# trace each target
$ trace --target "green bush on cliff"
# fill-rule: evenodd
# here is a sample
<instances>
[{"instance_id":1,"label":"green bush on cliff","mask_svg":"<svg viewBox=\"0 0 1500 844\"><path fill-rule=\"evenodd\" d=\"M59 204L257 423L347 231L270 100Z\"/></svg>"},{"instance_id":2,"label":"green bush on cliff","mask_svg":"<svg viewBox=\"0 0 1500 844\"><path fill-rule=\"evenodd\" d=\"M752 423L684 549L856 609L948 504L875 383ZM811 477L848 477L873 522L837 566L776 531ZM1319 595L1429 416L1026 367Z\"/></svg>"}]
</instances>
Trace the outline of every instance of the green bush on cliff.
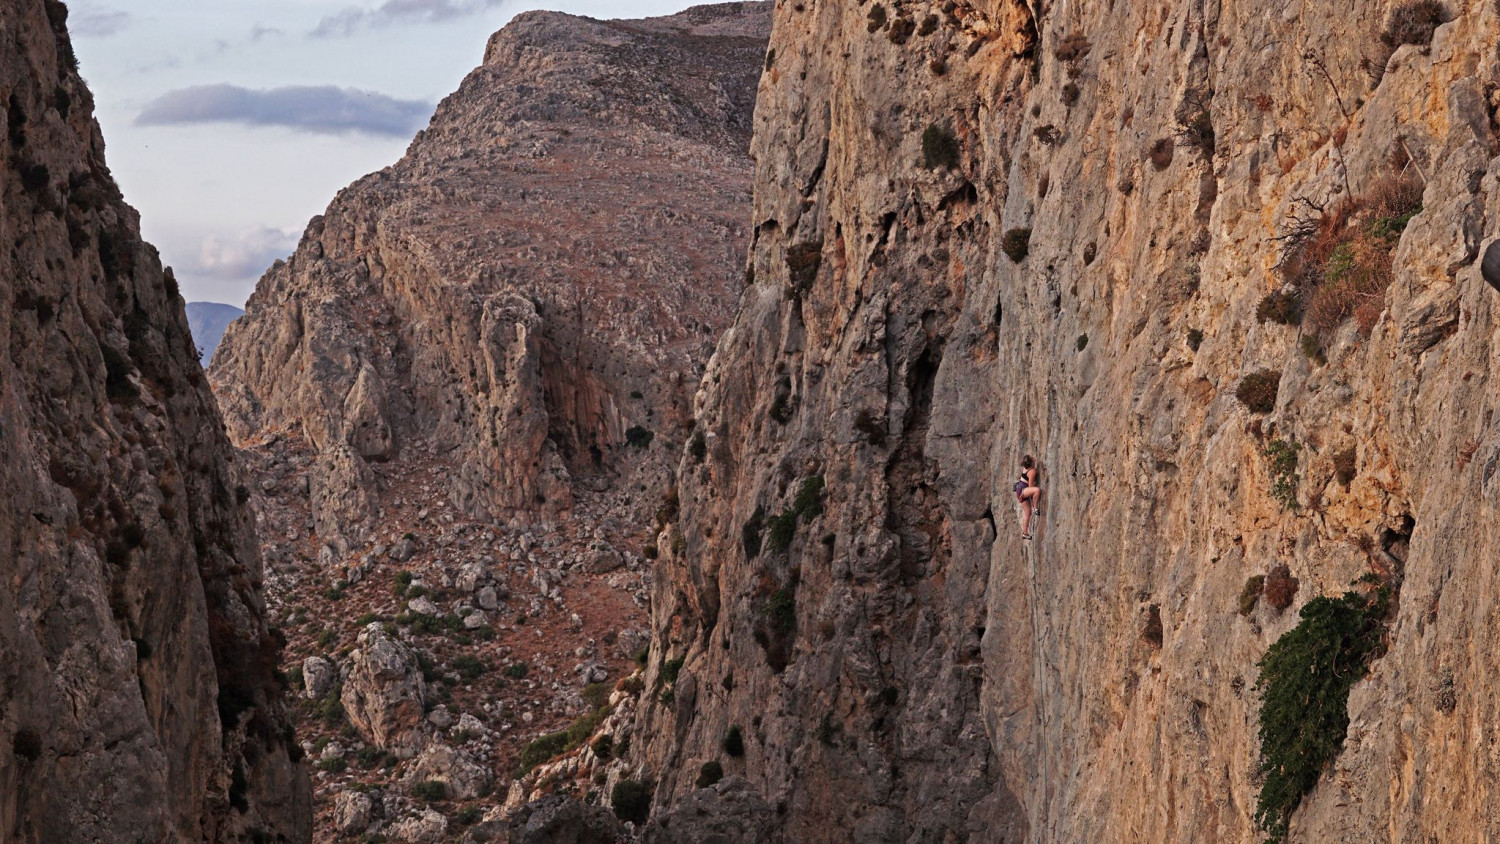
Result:
<instances>
[{"instance_id":1,"label":"green bush on cliff","mask_svg":"<svg viewBox=\"0 0 1500 844\"><path fill-rule=\"evenodd\" d=\"M699 788L709 787L722 780L724 773L722 765L718 760L710 760L702 765L695 784Z\"/></svg>"},{"instance_id":2,"label":"green bush on cliff","mask_svg":"<svg viewBox=\"0 0 1500 844\"><path fill-rule=\"evenodd\" d=\"M619 819L637 824L643 824L649 816L653 789L648 785L632 779L624 779L617 783L611 794L611 808Z\"/></svg>"},{"instance_id":3,"label":"green bush on cliff","mask_svg":"<svg viewBox=\"0 0 1500 844\"><path fill-rule=\"evenodd\" d=\"M1370 662L1383 653L1382 633L1390 599L1389 587L1382 585L1371 596L1352 591L1339 598L1317 597L1301 609L1301 622L1274 643L1258 663L1259 673L1255 688L1262 693L1259 734L1261 750L1258 772L1264 778L1254 817L1273 843L1286 840L1290 816L1318 780L1322 771L1340 752L1348 727L1347 699L1353 684L1365 675Z\"/></svg>"},{"instance_id":4,"label":"green bush on cliff","mask_svg":"<svg viewBox=\"0 0 1500 844\"><path fill-rule=\"evenodd\" d=\"M789 548L796 533L798 519L797 514L793 509L769 518L767 525L767 532L766 547L772 553L779 553Z\"/></svg>"},{"instance_id":5,"label":"green bush on cliff","mask_svg":"<svg viewBox=\"0 0 1500 844\"><path fill-rule=\"evenodd\" d=\"M1271 495L1288 511L1296 511L1299 507L1296 495L1300 478L1296 471L1301 445L1293 439L1274 439L1262 450L1262 455L1266 458L1272 481Z\"/></svg>"}]
</instances>

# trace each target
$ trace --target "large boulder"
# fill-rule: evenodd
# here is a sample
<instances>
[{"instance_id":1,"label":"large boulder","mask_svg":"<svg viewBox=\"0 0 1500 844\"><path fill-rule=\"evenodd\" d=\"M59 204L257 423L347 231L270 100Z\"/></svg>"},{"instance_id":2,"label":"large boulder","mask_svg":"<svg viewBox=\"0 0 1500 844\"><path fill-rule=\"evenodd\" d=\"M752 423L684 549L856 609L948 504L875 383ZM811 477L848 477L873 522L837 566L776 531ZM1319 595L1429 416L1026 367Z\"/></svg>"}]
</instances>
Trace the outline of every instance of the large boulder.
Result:
<instances>
[{"instance_id":1,"label":"large boulder","mask_svg":"<svg viewBox=\"0 0 1500 844\"><path fill-rule=\"evenodd\" d=\"M337 829L342 835L351 836L366 831L379 815L379 803L369 793L349 790L338 793L334 801L334 822Z\"/></svg>"},{"instance_id":2,"label":"large boulder","mask_svg":"<svg viewBox=\"0 0 1500 844\"><path fill-rule=\"evenodd\" d=\"M321 657L313 656L304 660L302 667L305 696L310 699L317 700L324 698L333 689L338 677L337 667L329 660Z\"/></svg>"},{"instance_id":3,"label":"large boulder","mask_svg":"<svg viewBox=\"0 0 1500 844\"><path fill-rule=\"evenodd\" d=\"M396 821L388 827L388 837L397 841L410 842L414 844L435 844L444 840L447 832L448 822L446 817L431 809L424 809L419 814Z\"/></svg>"},{"instance_id":4,"label":"large boulder","mask_svg":"<svg viewBox=\"0 0 1500 844\"><path fill-rule=\"evenodd\" d=\"M358 648L350 654L341 699L350 721L368 741L383 749L392 749L407 742L409 733L422 719L425 688L416 654L409 647L386 634L380 623L374 621L359 633Z\"/></svg>"},{"instance_id":5,"label":"large boulder","mask_svg":"<svg viewBox=\"0 0 1500 844\"><path fill-rule=\"evenodd\" d=\"M477 763L464 751L442 743L434 743L426 748L409 768L407 778L409 782L434 781L443 783L449 796L456 799L472 799L487 793L492 783L492 775L489 769Z\"/></svg>"}]
</instances>

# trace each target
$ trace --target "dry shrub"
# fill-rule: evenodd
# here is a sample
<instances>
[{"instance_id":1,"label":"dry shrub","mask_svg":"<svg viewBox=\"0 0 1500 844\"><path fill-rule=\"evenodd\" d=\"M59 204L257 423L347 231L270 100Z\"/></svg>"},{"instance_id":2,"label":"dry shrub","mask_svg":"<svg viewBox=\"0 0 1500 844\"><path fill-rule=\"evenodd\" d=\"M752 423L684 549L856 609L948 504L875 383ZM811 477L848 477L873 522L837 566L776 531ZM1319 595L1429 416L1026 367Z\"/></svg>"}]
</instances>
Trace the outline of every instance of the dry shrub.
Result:
<instances>
[{"instance_id":1,"label":"dry shrub","mask_svg":"<svg viewBox=\"0 0 1500 844\"><path fill-rule=\"evenodd\" d=\"M1323 268L1323 277L1310 298L1306 316L1308 328L1316 334L1325 334L1358 312L1363 314L1362 329L1367 322L1371 328L1384 306L1384 294L1392 278L1389 245L1355 230L1354 236L1338 245L1330 255Z\"/></svg>"},{"instance_id":2,"label":"dry shrub","mask_svg":"<svg viewBox=\"0 0 1500 844\"><path fill-rule=\"evenodd\" d=\"M909 17L901 16L892 21L887 36L891 43L898 45L905 45L916 29L916 22Z\"/></svg>"},{"instance_id":3,"label":"dry shrub","mask_svg":"<svg viewBox=\"0 0 1500 844\"><path fill-rule=\"evenodd\" d=\"M1002 249L1013 263L1019 263L1025 259L1029 252L1029 242L1031 235L1031 228L1013 228L1005 232L1002 238Z\"/></svg>"},{"instance_id":4,"label":"dry shrub","mask_svg":"<svg viewBox=\"0 0 1500 844\"><path fill-rule=\"evenodd\" d=\"M1333 456L1333 462L1335 477L1342 486L1348 487L1357 474L1357 459L1356 450L1352 445L1337 452Z\"/></svg>"},{"instance_id":5,"label":"dry shrub","mask_svg":"<svg viewBox=\"0 0 1500 844\"><path fill-rule=\"evenodd\" d=\"M1159 604L1151 604L1148 608L1142 628L1141 638L1148 644L1154 648L1160 649L1164 640L1164 628L1161 616Z\"/></svg>"},{"instance_id":6,"label":"dry shrub","mask_svg":"<svg viewBox=\"0 0 1500 844\"><path fill-rule=\"evenodd\" d=\"M1268 294L1259 302L1256 311L1256 317L1259 322L1273 322L1278 324L1291 326L1299 324L1302 318L1299 296L1293 291L1278 290Z\"/></svg>"},{"instance_id":7,"label":"dry shrub","mask_svg":"<svg viewBox=\"0 0 1500 844\"><path fill-rule=\"evenodd\" d=\"M1162 138L1155 142L1148 153L1148 158L1153 166L1158 170L1163 170L1170 165L1173 159L1175 150L1175 144L1172 138Z\"/></svg>"},{"instance_id":8,"label":"dry shrub","mask_svg":"<svg viewBox=\"0 0 1500 844\"><path fill-rule=\"evenodd\" d=\"M1411 44L1426 46L1431 43L1435 29L1448 20L1447 11L1443 5L1435 0L1417 0L1399 5L1393 9L1387 18L1385 28L1380 37L1382 42L1391 49L1404 45Z\"/></svg>"},{"instance_id":9,"label":"dry shrub","mask_svg":"<svg viewBox=\"0 0 1500 844\"><path fill-rule=\"evenodd\" d=\"M1422 206L1424 186L1419 179L1398 173L1386 175L1373 181L1364 195L1365 204L1370 210L1378 223L1381 219L1401 220L1401 228ZM1391 162L1403 161L1402 166L1392 168L1400 170L1406 159L1404 155Z\"/></svg>"},{"instance_id":10,"label":"dry shrub","mask_svg":"<svg viewBox=\"0 0 1500 844\"><path fill-rule=\"evenodd\" d=\"M1253 413L1261 414L1270 413L1275 409L1281 373L1277 371L1260 370L1244 377L1236 389L1236 396L1241 403Z\"/></svg>"},{"instance_id":11,"label":"dry shrub","mask_svg":"<svg viewBox=\"0 0 1500 844\"><path fill-rule=\"evenodd\" d=\"M1358 200L1341 203L1308 224L1299 237L1295 237L1281 268L1284 278L1296 288L1302 301L1306 303L1305 324L1312 333L1322 335L1333 330L1352 315L1366 336L1374 327L1385 307L1385 294L1392 280L1392 255L1402 232L1421 207L1423 185L1414 177L1392 174L1376 180Z\"/></svg>"},{"instance_id":12,"label":"dry shrub","mask_svg":"<svg viewBox=\"0 0 1500 844\"><path fill-rule=\"evenodd\" d=\"M1060 62L1072 62L1080 60L1088 55L1091 50L1091 43L1085 35L1075 32L1060 40L1054 49L1054 57Z\"/></svg>"},{"instance_id":13,"label":"dry shrub","mask_svg":"<svg viewBox=\"0 0 1500 844\"><path fill-rule=\"evenodd\" d=\"M1267 602L1278 611L1283 610L1290 606L1300 586L1299 580L1290 573L1289 567L1285 564L1279 564L1272 569L1265 578L1263 594Z\"/></svg>"}]
</instances>

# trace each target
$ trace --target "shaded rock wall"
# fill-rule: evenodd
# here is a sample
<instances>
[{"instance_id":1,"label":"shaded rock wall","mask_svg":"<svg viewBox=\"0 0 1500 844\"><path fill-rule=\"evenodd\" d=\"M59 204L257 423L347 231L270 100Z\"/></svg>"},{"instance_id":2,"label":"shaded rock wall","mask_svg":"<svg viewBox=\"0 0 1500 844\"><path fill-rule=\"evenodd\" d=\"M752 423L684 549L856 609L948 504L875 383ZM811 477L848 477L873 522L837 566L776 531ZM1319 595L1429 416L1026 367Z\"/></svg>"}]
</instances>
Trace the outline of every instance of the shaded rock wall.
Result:
<instances>
[{"instance_id":1,"label":"shaded rock wall","mask_svg":"<svg viewBox=\"0 0 1500 844\"><path fill-rule=\"evenodd\" d=\"M66 33L67 10L62 3L24 0L0 6L0 107L7 127L0 149L0 346L6 351L0 370L0 628L0 839L17 842L306 840L311 830L307 774L295 761L275 671L280 642L264 622L260 562L247 512L236 499L228 440L200 367L175 282L139 234L139 217L123 201L104 163L102 139Z\"/></svg>"},{"instance_id":2,"label":"shaded rock wall","mask_svg":"<svg viewBox=\"0 0 1500 844\"><path fill-rule=\"evenodd\" d=\"M767 794L792 841L1253 841L1257 784L1255 662L1313 595L1341 593L1365 571L1403 582L1386 654L1354 689L1344 752L1291 821L1294 840L1452 840L1500 835L1487 797L1500 772L1485 745L1494 720L1498 463L1495 293L1480 279L1476 259L1500 207L1493 116L1499 19L1494 3L1453 3L1430 45L1383 46L1386 4L996 3L779 5L756 111L753 281L710 366L694 408L704 447L685 449L679 471L681 509L656 588L654 649L632 757L658 782L659 807L683 800L701 763L716 758ZM1323 332L1257 320L1258 303L1283 285L1290 234L1392 178L1420 180L1424 208L1396 238L1390 285ZM1045 490L1037 539L1021 541L1012 484L1024 453L1039 458ZM1290 608L1238 608L1246 580L1285 563L1301 585ZM1281 374L1270 413L1253 413L1234 395L1243 376L1264 368ZM1262 451L1276 439L1301 445L1286 507ZM796 502L807 477L825 481L821 508ZM732 725L745 733L743 759L722 749Z\"/></svg>"}]
</instances>

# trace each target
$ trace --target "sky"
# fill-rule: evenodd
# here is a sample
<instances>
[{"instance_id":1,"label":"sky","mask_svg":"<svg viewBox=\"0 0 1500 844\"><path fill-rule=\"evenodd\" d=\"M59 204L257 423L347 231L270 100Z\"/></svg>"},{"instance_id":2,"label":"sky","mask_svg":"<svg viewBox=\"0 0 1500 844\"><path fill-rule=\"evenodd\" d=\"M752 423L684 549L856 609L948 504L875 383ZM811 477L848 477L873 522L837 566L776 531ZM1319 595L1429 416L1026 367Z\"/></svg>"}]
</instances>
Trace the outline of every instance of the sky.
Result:
<instances>
[{"instance_id":1,"label":"sky","mask_svg":"<svg viewBox=\"0 0 1500 844\"><path fill-rule=\"evenodd\" d=\"M71 0L69 27L106 141L106 159L128 202L141 212L143 233L173 269L186 299L242 305L272 261L289 256L309 218L322 212L339 190L361 176L395 163L436 106L481 61L488 36L521 11L544 7L603 19L669 14L693 4L684 0L226 0L191 4L176 0Z\"/></svg>"}]
</instances>

